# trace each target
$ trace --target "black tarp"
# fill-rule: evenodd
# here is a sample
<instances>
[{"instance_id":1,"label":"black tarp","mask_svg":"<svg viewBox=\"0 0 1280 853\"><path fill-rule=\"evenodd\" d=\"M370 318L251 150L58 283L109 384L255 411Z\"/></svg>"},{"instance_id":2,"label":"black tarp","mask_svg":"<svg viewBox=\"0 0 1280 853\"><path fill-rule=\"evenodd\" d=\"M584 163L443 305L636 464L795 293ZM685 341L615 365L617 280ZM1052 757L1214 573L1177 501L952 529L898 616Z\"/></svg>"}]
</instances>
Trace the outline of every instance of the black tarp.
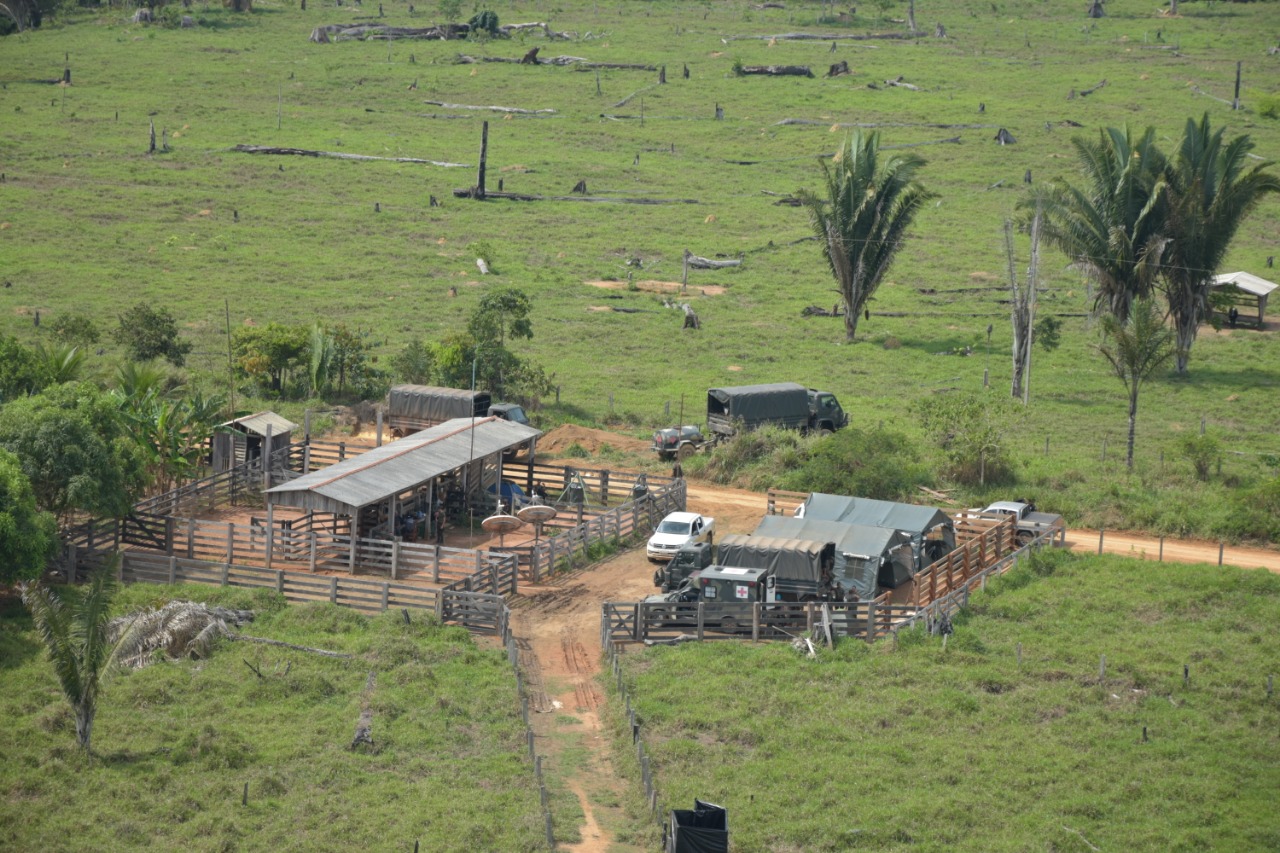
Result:
<instances>
[{"instance_id":1,"label":"black tarp","mask_svg":"<svg viewBox=\"0 0 1280 853\"><path fill-rule=\"evenodd\" d=\"M415 423L434 424L455 418L486 417L491 402L489 393L441 387L405 384L393 386L389 391L387 401L388 418L393 422L402 419Z\"/></svg>"},{"instance_id":2,"label":"black tarp","mask_svg":"<svg viewBox=\"0 0 1280 853\"><path fill-rule=\"evenodd\" d=\"M715 388L708 390L708 414L726 416L735 420L742 420L749 428L764 423L776 423L787 426L802 426L807 423L809 415L808 391L804 386L794 383L775 383L771 384Z\"/></svg>"},{"instance_id":3,"label":"black tarp","mask_svg":"<svg viewBox=\"0 0 1280 853\"><path fill-rule=\"evenodd\" d=\"M727 809L695 799L695 808L691 810L672 810L667 848L667 853L728 853L729 848L727 818Z\"/></svg>"}]
</instances>

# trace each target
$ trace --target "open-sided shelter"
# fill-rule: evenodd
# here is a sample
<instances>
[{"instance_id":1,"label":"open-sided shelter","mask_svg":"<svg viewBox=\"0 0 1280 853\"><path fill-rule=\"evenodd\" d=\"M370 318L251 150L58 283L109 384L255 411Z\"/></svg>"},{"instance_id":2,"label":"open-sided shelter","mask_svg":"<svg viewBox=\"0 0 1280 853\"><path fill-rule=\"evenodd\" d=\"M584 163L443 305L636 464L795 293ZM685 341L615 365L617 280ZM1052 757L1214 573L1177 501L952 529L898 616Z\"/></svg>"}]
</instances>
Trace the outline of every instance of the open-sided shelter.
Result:
<instances>
[{"instance_id":1,"label":"open-sided shelter","mask_svg":"<svg viewBox=\"0 0 1280 853\"><path fill-rule=\"evenodd\" d=\"M942 510L932 507L872 499L817 493L813 493L796 511L796 516L807 519L837 521L900 530L910 537L917 570L921 570L955 549L956 543L953 519Z\"/></svg>"},{"instance_id":2,"label":"open-sided shelter","mask_svg":"<svg viewBox=\"0 0 1280 853\"><path fill-rule=\"evenodd\" d=\"M752 535L802 540L821 543L828 542L834 545L833 578L845 591L852 590L861 599L875 598L878 588L895 588L914 577L915 566L910 537L898 530L834 521L778 516L764 516Z\"/></svg>"},{"instance_id":3,"label":"open-sided shelter","mask_svg":"<svg viewBox=\"0 0 1280 853\"><path fill-rule=\"evenodd\" d=\"M292 440L292 434L299 426L273 411L263 411L221 423L211 438L213 468L215 472L228 470L236 465L262 457L264 450L270 451L288 445ZM269 437L271 448L264 447Z\"/></svg>"},{"instance_id":4,"label":"open-sided shelter","mask_svg":"<svg viewBox=\"0 0 1280 853\"><path fill-rule=\"evenodd\" d=\"M1227 296L1228 308L1235 307L1239 313L1237 321L1256 325L1261 329L1264 325L1265 308L1269 297L1280 285L1247 272L1241 271L1214 276L1212 287L1216 294ZM1248 314L1254 313L1256 308L1256 319ZM1239 310L1242 305L1244 310Z\"/></svg>"},{"instance_id":5,"label":"open-sided shelter","mask_svg":"<svg viewBox=\"0 0 1280 853\"><path fill-rule=\"evenodd\" d=\"M445 499L444 488L459 491L463 503L497 499L489 491L498 492L503 452L523 444L532 446L541 432L531 427L492 417L478 419L456 418L271 488L266 493L269 525L275 506L287 506L309 511L328 512L350 517L354 536L395 534L391 524L410 499L430 508Z\"/></svg>"}]
</instances>

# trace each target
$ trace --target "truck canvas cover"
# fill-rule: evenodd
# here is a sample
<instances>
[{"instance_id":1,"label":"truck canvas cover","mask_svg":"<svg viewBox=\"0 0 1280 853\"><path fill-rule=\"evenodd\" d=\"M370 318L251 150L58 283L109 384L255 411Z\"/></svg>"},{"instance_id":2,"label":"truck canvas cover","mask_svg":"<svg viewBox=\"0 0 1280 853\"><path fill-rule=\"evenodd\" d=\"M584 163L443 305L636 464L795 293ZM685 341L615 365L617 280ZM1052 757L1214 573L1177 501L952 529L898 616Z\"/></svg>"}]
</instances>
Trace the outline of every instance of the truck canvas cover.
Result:
<instances>
[{"instance_id":1,"label":"truck canvas cover","mask_svg":"<svg viewBox=\"0 0 1280 853\"><path fill-rule=\"evenodd\" d=\"M486 417L490 404L489 393L441 387L405 384L393 386L388 393L388 411L391 416L438 423L457 417Z\"/></svg>"},{"instance_id":2,"label":"truck canvas cover","mask_svg":"<svg viewBox=\"0 0 1280 853\"><path fill-rule=\"evenodd\" d=\"M715 388L708 390L708 415L721 415L743 420L747 424L760 421L777 421L798 419L797 424L806 422L809 415L808 393L805 387L796 383L776 383L756 385Z\"/></svg>"},{"instance_id":3,"label":"truck canvas cover","mask_svg":"<svg viewBox=\"0 0 1280 853\"><path fill-rule=\"evenodd\" d=\"M853 589L861 599L875 598L879 586L894 588L914 576L914 564L908 535L897 530L833 521L781 516L764 516L753 535L834 543L834 577L846 590Z\"/></svg>"},{"instance_id":4,"label":"truck canvas cover","mask_svg":"<svg viewBox=\"0 0 1280 853\"><path fill-rule=\"evenodd\" d=\"M908 533L916 544L936 528L941 528L942 538L951 549L955 547L954 520L943 511L933 507L871 499L818 493L812 493L803 505L802 518L809 520L827 520L895 529Z\"/></svg>"},{"instance_id":5,"label":"truck canvas cover","mask_svg":"<svg viewBox=\"0 0 1280 853\"><path fill-rule=\"evenodd\" d=\"M822 562L825 554L834 549L829 542L815 541L760 535L730 534L723 537L718 547L718 564L727 567L736 567L766 569L780 581L816 582L820 580Z\"/></svg>"}]
</instances>

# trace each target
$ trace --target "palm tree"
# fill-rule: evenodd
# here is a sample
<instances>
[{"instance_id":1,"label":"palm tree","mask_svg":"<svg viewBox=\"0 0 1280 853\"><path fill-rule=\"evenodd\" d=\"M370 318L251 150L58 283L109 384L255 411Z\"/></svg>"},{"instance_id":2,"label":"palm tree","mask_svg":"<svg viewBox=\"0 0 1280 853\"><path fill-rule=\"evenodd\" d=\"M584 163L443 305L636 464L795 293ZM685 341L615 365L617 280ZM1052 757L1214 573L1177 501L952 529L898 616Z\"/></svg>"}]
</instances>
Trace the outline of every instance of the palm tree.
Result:
<instances>
[{"instance_id":1,"label":"palm tree","mask_svg":"<svg viewBox=\"0 0 1280 853\"><path fill-rule=\"evenodd\" d=\"M1158 269L1158 259L1164 244L1162 233L1164 217L1160 182L1166 159L1155 145L1155 129L1150 127L1138 138L1128 129L1106 128L1095 143L1079 138L1072 139L1086 180L1082 188L1056 181L1022 205L1029 208L1039 204L1044 212L1043 237L1060 249L1093 279L1098 288L1094 310L1105 310L1124 323L1134 301L1150 295Z\"/></svg>"},{"instance_id":2,"label":"palm tree","mask_svg":"<svg viewBox=\"0 0 1280 853\"><path fill-rule=\"evenodd\" d=\"M906 233L923 204L936 196L914 179L925 161L916 155L895 155L879 167L879 134L856 132L830 164L823 163L826 185L825 198L805 189L799 193L835 279L845 312L846 341L853 342L858 321L867 303L878 288L904 242Z\"/></svg>"},{"instance_id":3,"label":"palm tree","mask_svg":"<svg viewBox=\"0 0 1280 853\"><path fill-rule=\"evenodd\" d=\"M44 366L51 384L59 385L72 381L78 381L81 377L87 358L86 352L77 346L58 345L47 347L42 343L37 343L34 349L36 357Z\"/></svg>"},{"instance_id":4,"label":"palm tree","mask_svg":"<svg viewBox=\"0 0 1280 853\"><path fill-rule=\"evenodd\" d=\"M1190 351L1201 322L1208 316L1211 283L1241 222L1268 193L1280 192L1280 176L1264 171L1273 164L1266 160L1247 167L1247 158L1254 145L1247 134L1224 144L1222 128L1212 132L1207 112L1198 123L1188 118L1178 155L1166 170L1164 194L1168 201L1167 241L1161 267L1163 287L1177 332L1177 371L1185 375Z\"/></svg>"},{"instance_id":5,"label":"palm tree","mask_svg":"<svg viewBox=\"0 0 1280 853\"><path fill-rule=\"evenodd\" d=\"M62 690L74 713L77 741L86 752L90 751L92 730L100 693L105 677L116 664L119 650L130 637L131 631L122 631L113 643L108 628L110 603L115 590L113 559L94 573L82 596L69 602L43 585L29 582L21 587L22 600L31 613L35 625L49 651L49 655Z\"/></svg>"},{"instance_id":6,"label":"palm tree","mask_svg":"<svg viewBox=\"0 0 1280 853\"><path fill-rule=\"evenodd\" d=\"M1141 385L1175 354L1174 335L1165 325L1156 305L1149 298L1133 302L1128 318L1122 322L1112 315L1103 316L1102 323L1104 342L1097 347L1126 388L1129 396L1128 425L1127 466L1131 471L1133 466L1137 409Z\"/></svg>"}]
</instances>

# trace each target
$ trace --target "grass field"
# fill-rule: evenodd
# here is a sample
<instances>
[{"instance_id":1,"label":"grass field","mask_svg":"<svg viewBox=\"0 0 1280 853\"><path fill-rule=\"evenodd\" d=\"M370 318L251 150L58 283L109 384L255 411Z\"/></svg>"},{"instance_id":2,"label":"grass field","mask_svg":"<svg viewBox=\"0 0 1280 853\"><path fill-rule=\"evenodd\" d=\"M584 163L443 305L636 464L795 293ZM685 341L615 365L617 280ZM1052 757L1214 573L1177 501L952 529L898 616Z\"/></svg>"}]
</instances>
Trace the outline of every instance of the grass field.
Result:
<instances>
[{"instance_id":1,"label":"grass field","mask_svg":"<svg viewBox=\"0 0 1280 853\"><path fill-rule=\"evenodd\" d=\"M333 606L288 607L274 595L203 587L161 588L139 584L119 594L117 607L153 606L174 597L253 608L259 615L246 634L355 655L346 661L266 646L224 641L208 660L159 663L114 677L103 693L94 731L94 758L88 761L76 746L74 722L28 617L15 599L5 599L0 614L0 711L8 722L0 738L0 846L10 850L157 849L218 850L304 850L375 849L464 851L545 849L544 828L510 669L501 651L478 649L464 629L440 627L422 616L406 626L396 613L373 619ZM374 753L352 752L349 747L371 670Z\"/></svg>"},{"instance_id":2,"label":"grass field","mask_svg":"<svg viewBox=\"0 0 1280 853\"><path fill-rule=\"evenodd\" d=\"M562 404L544 406L544 422L613 423L636 432L679 415L698 421L706 387L791 379L836 392L859 426L888 425L919 437L910 405L952 389L978 389L988 369L995 395L1008 388L1010 340L1001 227L1025 191L1024 178L1076 177L1071 138L1114 124L1154 125L1166 150L1175 146L1186 119L1208 110L1215 125L1253 136L1259 156L1280 157L1280 123L1255 109L1280 90L1280 59L1265 52L1274 41L1275 3L1182 3L1180 18L1160 17L1149 2L1114 0L1096 22L1075 5L999 2L917 3L922 39L828 43L734 38L801 31L843 34L904 31L905 3L860 5L852 22L820 22L820 2L760 11L745 3L493 3L502 22L545 21L578 37L550 43L539 34L482 42L307 41L313 26L360 20L424 26L436 13L401 1L342 8L265 1L248 15L196 3L194 29L129 24L127 8L77 11L5 42L0 94L0 267L0 331L35 340L34 319L84 309L109 326L119 310L141 299L171 309L197 344L191 363L196 383L225 389L225 313L235 325L339 319L373 332L382 363L411 337L438 338L461 324L487 289L513 284L535 297L534 338L521 348L554 375ZM1065 320L1061 348L1036 354L1028 418L1010 438L1022 489L1076 522L1239 538L1221 509L1237 493L1275 476L1263 461L1280 453L1275 406L1280 350L1274 331L1202 330L1187 379L1160 376L1145 389L1138 427L1138 474L1123 473L1124 394L1095 351L1087 283L1055 252L1045 252L1041 307ZM851 122L881 124L884 145L922 145L923 181L940 196L923 214L854 344L845 346L839 320L800 317L802 307L837 301L804 213L771 195L819 185L819 156L835 151ZM591 195L697 200L697 204L643 205L455 200L450 191L474 184L481 120L489 118L489 188L562 196L583 179ZM739 269L692 272L689 299L705 323L696 334L643 281L679 281L682 252L745 257ZM1280 199L1271 199L1242 227L1226 266L1269 276L1264 261L1275 253ZM666 85L653 72L455 61L458 54L516 58L532 47L596 61L666 66ZM1208 486L1192 481L1174 443L1203 422L1229 452ZM229 150L241 142L468 164L468 168L239 154ZM735 77L734 64L810 64L816 78ZM432 106L427 101L557 110L538 118ZM1230 98L1237 60L1244 63L1241 112L1195 90ZM170 150L148 156L147 131L152 120ZM477 244L485 244L496 275L476 275ZM854 75L824 79L827 65L848 60ZM1001 147L992 138L1003 126L1018 142ZM70 66L72 87L48 85ZM608 278L622 285L609 291L585 283ZM900 76L921 91L883 85ZM1107 80L1089 97L1068 96Z\"/></svg>"},{"instance_id":3,"label":"grass field","mask_svg":"<svg viewBox=\"0 0 1280 853\"><path fill-rule=\"evenodd\" d=\"M1149 564L1118 558L1076 557L1062 551L1014 570L974 598L972 609L957 617L947 645L916 630L872 646L848 641L810 661L785 644L700 643L632 650L621 657L665 808L690 808L695 797L726 806L735 851L936 850L1264 850L1280 846L1280 820L1272 803L1280 781L1279 698L1267 696L1267 682L1280 650L1272 625L1280 614L1280 579L1265 572L1163 564L1156 575ZM636 763L626 719L616 719L619 760Z\"/></svg>"}]
</instances>

